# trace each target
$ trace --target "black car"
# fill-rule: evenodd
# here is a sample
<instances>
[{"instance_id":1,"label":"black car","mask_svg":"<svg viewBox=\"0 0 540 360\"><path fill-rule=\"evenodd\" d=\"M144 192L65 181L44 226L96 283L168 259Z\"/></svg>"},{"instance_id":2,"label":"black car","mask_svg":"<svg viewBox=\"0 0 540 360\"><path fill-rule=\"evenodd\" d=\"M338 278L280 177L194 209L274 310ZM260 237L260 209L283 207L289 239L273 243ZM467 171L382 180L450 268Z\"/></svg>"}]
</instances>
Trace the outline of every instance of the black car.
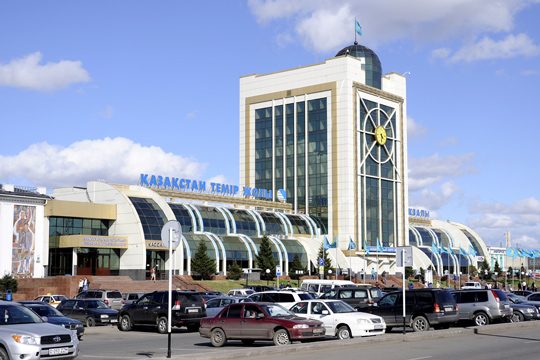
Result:
<instances>
[{"instance_id":1,"label":"black car","mask_svg":"<svg viewBox=\"0 0 540 360\"><path fill-rule=\"evenodd\" d=\"M532 304L526 302L517 298L508 297L509 302L513 312L512 322L519 322L529 320L540 320L540 312L537 307Z\"/></svg>"},{"instance_id":2,"label":"black car","mask_svg":"<svg viewBox=\"0 0 540 360\"><path fill-rule=\"evenodd\" d=\"M130 331L134 325L156 326L159 333L166 333L168 329L168 291L157 291L155 292L146 294L137 301L122 308L118 316L118 328L122 331ZM172 291L172 326L179 327L186 326L189 331L198 331L200 324L200 320L206 316L205 306L202 296L196 292L190 291Z\"/></svg>"},{"instance_id":3,"label":"black car","mask_svg":"<svg viewBox=\"0 0 540 360\"><path fill-rule=\"evenodd\" d=\"M97 300L73 299L65 299L56 308L66 316L82 321L84 325L91 327L100 324L105 325L117 322L118 311L111 308L101 301Z\"/></svg>"},{"instance_id":4,"label":"black car","mask_svg":"<svg viewBox=\"0 0 540 360\"><path fill-rule=\"evenodd\" d=\"M432 326L436 329L447 328L458 320L458 310L456 302L450 291L443 289L414 289L406 291L405 299L406 307L406 314L405 325L411 327L415 331L426 331ZM362 308L361 311L378 315L383 317L387 326L386 328L389 332L393 327L402 326L403 322L403 309L402 292L392 292L382 297L374 306Z\"/></svg>"},{"instance_id":5,"label":"black car","mask_svg":"<svg viewBox=\"0 0 540 360\"><path fill-rule=\"evenodd\" d=\"M57 309L46 303L38 301L20 301L19 303L35 312L36 313L49 323L57 325L62 326L67 329L76 330L79 340L81 339L84 333L84 327L81 321L69 318L65 316L59 311Z\"/></svg>"}]
</instances>

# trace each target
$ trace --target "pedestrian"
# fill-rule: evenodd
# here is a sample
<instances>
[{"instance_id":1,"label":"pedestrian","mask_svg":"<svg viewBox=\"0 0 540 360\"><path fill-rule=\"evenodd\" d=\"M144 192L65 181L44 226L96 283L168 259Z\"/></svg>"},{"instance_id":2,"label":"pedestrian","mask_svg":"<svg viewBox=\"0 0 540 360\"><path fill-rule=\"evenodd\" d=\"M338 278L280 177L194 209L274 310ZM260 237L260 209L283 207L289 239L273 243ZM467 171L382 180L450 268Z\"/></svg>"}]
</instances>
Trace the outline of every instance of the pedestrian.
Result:
<instances>
[{"instance_id":1,"label":"pedestrian","mask_svg":"<svg viewBox=\"0 0 540 360\"><path fill-rule=\"evenodd\" d=\"M439 281L437 279L436 288L440 288L441 285Z\"/></svg>"},{"instance_id":2,"label":"pedestrian","mask_svg":"<svg viewBox=\"0 0 540 360\"><path fill-rule=\"evenodd\" d=\"M82 289L83 291L87 291L89 287L89 282L87 278L85 277L83 280L83 284Z\"/></svg>"},{"instance_id":3,"label":"pedestrian","mask_svg":"<svg viewBox=\"0 0 540 360\"><path fill-rule=\"evenodd\" d=\"M371 280L375 280L376 276L376 272L374 268L375 267L372 267L371 272Z\"/></svg>"},{"instance_id":4,"label":"pedestrian","mask_svg":"<svg viewBox=\"0 0 540 360\"><path fill-rule=\"evenodd\" d=\"M151 269L150 273L151 277L151 279L154 283L156 280L156 268L154 265Z\"/></svg>"},{"instance_id":5,"label":"pedestrian","mask_svg":"<svg viewBox=\"0 0 540 360\"><path fill-rule=\"evenodd\" d=\"M433 288L433 284L430 282L428 282L428 288Z\"/></svg>"},{"instance_id":6,"label":"pedestrian","mask_svg":"<svg viewBox=\"0 0 540 360\"><path fill-rule=\"evenodd\" d=\"M409 284L408 286L409 290L410 290L414 289L414 285L412 280L409 280Z\"/></svg>"},{"instance_id":7,"label":"pedestrian","mask_svg":"<svg viewBox=\"0 0 540 360\"><path fill-rule=\"evenodd\" d=\"M522 284L522 290L527 290L527 285L525 281L523 281Z\"/></svg>"},{"instance_id":8,"label":"pedestrian","mask_svg":"<svg viewBox=\"0 0 540 360\"><path fill-rule=\"evenodd\" d=\"M361 269L360 274L362 283L363 282L365 281L365 276L364 269Z\"/></svg>"},{"instance_id":9,"label":"pedestrian","mask_svg":"<svg viewBox=\"0 0 540 360\"><path fill-rule=\"evenodd\" d=\"M78 293L82 292L83 291L84 281L82 277L79 281L78 286Z\"/></svg>"}]
</instances>

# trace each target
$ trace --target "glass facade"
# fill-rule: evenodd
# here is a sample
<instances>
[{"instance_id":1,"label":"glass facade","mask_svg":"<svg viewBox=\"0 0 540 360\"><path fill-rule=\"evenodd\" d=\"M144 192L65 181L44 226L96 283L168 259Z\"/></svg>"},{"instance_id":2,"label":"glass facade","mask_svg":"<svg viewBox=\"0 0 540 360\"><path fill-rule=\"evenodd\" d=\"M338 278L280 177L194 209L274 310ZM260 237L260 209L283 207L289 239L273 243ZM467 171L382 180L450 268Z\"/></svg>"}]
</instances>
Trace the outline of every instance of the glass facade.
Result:
<instances>
[{"instance_id":1,"label":"glass facade","mask_svg":"<svg viewBox=\"0 0 540 360\"><path fill-rule=\"evenodd\" d=\"M286 168L285 172L286 180L285 187L287 194L287 202L288 202L294 205L295 194L294 177L295 172L294 161L294 140L295 134L294 127L295 129L294 116L294 104L287 104L285 107L286 111L285 112L285 148Z\"/></svg>"},{"instance_id":2,"label":"glass facade","mask_svg":"<svg viewBox=\"0 0 540 360\"><path fill-rule=\"evenodd\" d=\"M229 209L233 216L236 226L236 233L246 235L251 237L258 236L257 225L253 216L249 214L246 210L234 209Z\"/></svg>"},{"instance_id":3,"label":"glass facade","mask_svg":"<svg viewBox=\"0 0 540 360\"><path fill-rule=\"evenodd\" d=\"M284 150L283 121L283 106L276 106L274 109L275 113L274 136L274 170L275 178L274 176L275 183L274 190L285 188L284 181ZM268 188L272 190L272 187Z\"/></svg>"},{"instance_id":4,"label":"glass facade","mask_svg":"<svg viewBox=\"0 0 540 360\"><path fill-rule=\"evenodd\" d=\"M394 108L365 99L360 99L359 106L359 118L356 124L359 130L357 134L359 167L359 182L360 205L361 211L359 222L361 238L366 240L367 246L377 246L377 238L386 247L395 247L398 236L396 227L397 211L397 184L401 182L398 171L395 149L401 145L396 133L396 112Z\"/></svg>"},{"instance_id":5,"label":"glass facade","mask_svg":"<svg viewBox=\"0 0 540 360\"><path fill-rule=\"evenodd\" d=\"M349 55L357 58L361 58L365 59L365 63L363 65L363 71L365 69L366 85L380 89L381 89L382 72L382 68L380 60L374 51L364 46L360 45L356 44L347 47L339 51L336 56Z\"/></svg>"},{"instance_id":6,"label":"glass facade","mask_svg":"<svg viewBox=\"0 0 540 360\"><path fill-rule=\"evenodd\" d=\"M256 122L255 131L255 186L264 189L272 189L272 111L272 107L255 110L255 115Z\"/></svg>"},{"instance_id":7,"label":"glass facade","mask_svg":"<svg viewBox=\"0 0 540 360\"><path fill-rule=\"evenodd\" d=\"M286 216L290 222L292 226L293 234L292 236L301 235L310 235L311 233L310 227L306 220L305 221L302 217L295 215L291 215L287 214Z\"/></svg>"},{"instance_id":8,"label":"glass facade","mask_svg":"<svg viewBox=\"0 0 540 360\"><path fill-rule=\"evenodd\" d=\"M213 233L219 235L227 235L226 221L222 213L213 207L200 206L196 206L200 213L203 221L204 231Z\"/></svg>"},{"instance_id":9,"label":"glass facade","mask_svg":"<svg viewBox=\"0 0 540 360\"><path fill-rule=\"evenodd\" d=\"M265 232L266 235L286 235L286 231L282 220L278 216L273 213L267 212L259 212L265 224L266 231Z\"/></svg>"},{"instance_id":10,"label":"glass facade","mask_svg":"<svg viewBox=\"0 0 540 360\"><path fill-rule=\"evenodd\" d=\"M306 214L306 158L305 160L306 153L305 149L306 145L306 133L305 110L305 102L300 102L296 104L297 119L296 122L296 135L297 141L296 152L297 168L296 166L297 174L296 178L297 182L296 191L297 191L296 198L296 202L297 210Z\"/></svg>"},{"instance_id":11,"label":"glass facade","mask_svg":"<svg viewBox=\"0 0 540 360\"><path fill-rule=\"evenodd\" d=\"M108 235L110 224L109 220L75 218L67 217L49 217L49 238L51 239L56 236L65 235L99 235L104 236Z\"/></svg>"},{"instance_id":12,"label":"glass facade","mask_svg":"<svg viewBox=\"0 0 540 360\"><path fill-rule=\"evenodd\" d=\"M154 200L145 198L129 197L129 198L137 212L143 228L144 235L146 240L161 240L161 231L163 226L167 221L165 215L159 206L155 202Z\"/></svg>"},{"instance_id":13,"label":"glass facade","mask_svg":"<svg viewBox=\"0 0 540 360\"><path fill-rule=\"evenodd\" d=\"M173 212L177 220L181 225L183 234L185 232L192 232L194 231L193 220L190 214L190 213L183 205L179 204L174 204L170 203L167 205L169 205Z\"/></svg>"}]
</instances>

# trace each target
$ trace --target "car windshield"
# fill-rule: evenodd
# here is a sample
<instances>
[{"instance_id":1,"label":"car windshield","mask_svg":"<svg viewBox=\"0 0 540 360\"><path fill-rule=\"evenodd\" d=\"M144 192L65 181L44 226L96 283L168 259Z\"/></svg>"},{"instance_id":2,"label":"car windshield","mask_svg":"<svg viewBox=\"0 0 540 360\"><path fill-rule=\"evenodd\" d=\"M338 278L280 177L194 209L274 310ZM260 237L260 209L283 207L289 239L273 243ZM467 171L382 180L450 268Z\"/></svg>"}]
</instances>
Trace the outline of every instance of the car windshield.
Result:
<instances>
[{"instance_id":1,"label":"car windshield","mask_svg":"<svg viewBox=\"0 0 540 360\"><path fill-rule=\"evenodd\" d=\"M380 298L384 295L383 294L381 290L377 288L371 288L370 291L371 296L375 299Z\"/></svg>"},{"instance_id":2,"label":"car windshield","mask_svg":"<svg viewBox=\"0 0 540 360\"><path fill-rule=\"evenodd\" d=\"M116 291L111 291L113 292L107 292L106 296L109 298L122 298L122 294L120 292Z\"/></svg>"},{"instance_id":3,"label":"car windshield","mask_svg":"<svg viewBox=\"0 0 540 360\"><path fill-rule=\"evenodd\" d=\"M353 308L348 304L342 301L332 301L334 302L330 302L326 303L331 310L335 313L344 313L355 312L355 309Z\"/></svg>"},{"instance_id":4,"label":"car windshield","mask_svg":"<svg viewBox=\"0 0 540 360\"><path fill-rule=\"evenodd\" d=\"M282 306L277 304L265 304L267 305L262 305L262 308L272 317L278 317L295 316L295 314L286 309Z\"/></svg>"},{"instance_id":5,"label":"car windshield","mask_svg":"<svg viewBox=\"0 0 540 360\"><path fill-rule=\"evenodd\" d=\"M87 308L92 309L107 309L109 308L106 304L101 301L88 301L87 304Z\"/></svg>"},{"instance_id":6,"label":"car windshield","mask_svg":"<svg viewBox=\"0 0 540 360\"><path fill-rule=\"evenodd\" d=\"M35 312L40 316L53 317L62 317L63 315L61 312L54 308L50 306L29 306L29 308Z\"/></svg>"},{"instance_id":7,"label":"car windshield","mask_svg":"<svg viewBox=\"0 0 540 360\"><path fill-rule=\"evenodd\" d=\"M299 293L298 295L301 300L309 300L313 299L313 296L311 294L307 293Z\"/></svg>"},{"instance_id":8,"label":"car windshield","mask_svg":"<svg viewBox=\"0 0 540 360\"><path fill-rule=\"evenodd\" d=\"M3 325L29 324L34 323L42 323L42 320L37 314L23 306L6 305L0 305L0 326Z\"/></svg>"}]
</instances>

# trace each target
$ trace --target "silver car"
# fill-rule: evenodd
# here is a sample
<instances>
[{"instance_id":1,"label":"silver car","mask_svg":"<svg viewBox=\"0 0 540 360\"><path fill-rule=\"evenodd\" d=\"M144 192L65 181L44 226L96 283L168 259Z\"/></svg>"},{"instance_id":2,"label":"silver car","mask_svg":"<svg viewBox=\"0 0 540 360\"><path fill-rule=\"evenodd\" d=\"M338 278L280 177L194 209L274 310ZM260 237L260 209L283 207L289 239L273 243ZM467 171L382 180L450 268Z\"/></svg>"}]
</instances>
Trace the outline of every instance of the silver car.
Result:
<instances>
[{"instance_id":1,"label":"silver car","mask_svg":"<svg viewBox=\"0 0 540 360\"><path fill-rule=\"evenodd\" d=\"M480 326L487 325L493 321L505 319L509 319L513 316L513 312L505 293L501 290L495 289L481 289L477 290L462 290L453 292L454 297L459 308L459 320L472 320L476 326Z\"/></svg>"},{"instance_id":2,"label":"silver car","mask_svg":"<svg viewBox=\"0 0 540 360\"><path fill-rule=\"evenodd\" d=\"M73 359L77 357L79 349L79 342L75 332L43 321L36 313L19 304L11 302L0 301L0 359L21 359L30 360L47 358L48 359Z\"/></svg>"}]
</instances>

